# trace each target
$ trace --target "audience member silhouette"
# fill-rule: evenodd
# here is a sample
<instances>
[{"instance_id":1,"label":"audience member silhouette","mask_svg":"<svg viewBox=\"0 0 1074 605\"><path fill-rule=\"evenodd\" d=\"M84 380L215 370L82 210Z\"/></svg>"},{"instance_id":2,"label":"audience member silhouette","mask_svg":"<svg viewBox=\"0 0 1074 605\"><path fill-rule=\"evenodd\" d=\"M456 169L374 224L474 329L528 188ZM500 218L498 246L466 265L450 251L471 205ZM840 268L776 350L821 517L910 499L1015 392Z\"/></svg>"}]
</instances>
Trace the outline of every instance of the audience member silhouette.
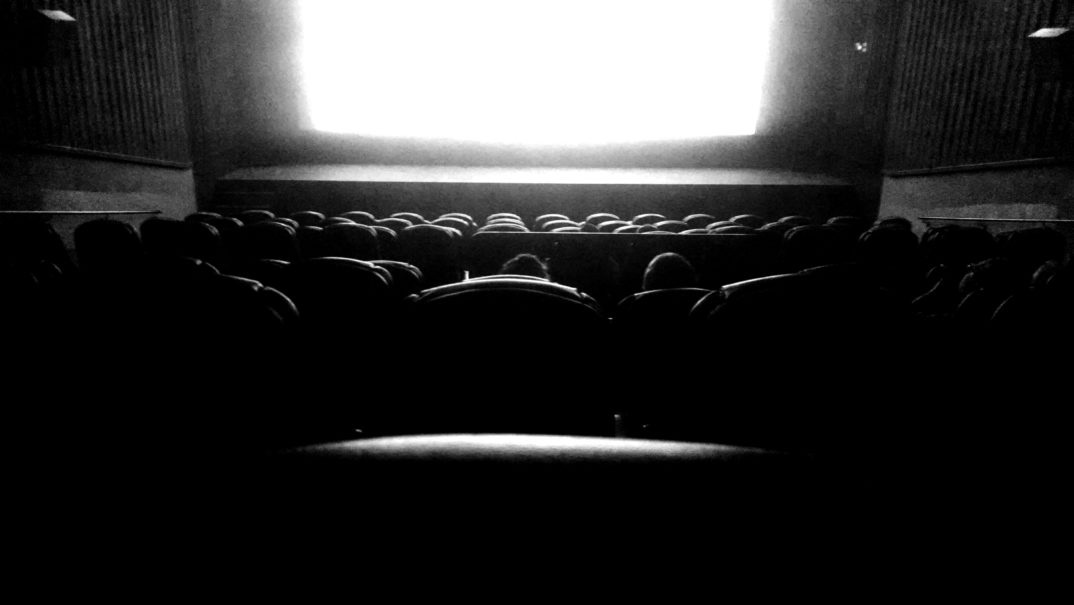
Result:
<instances>
[{"instance_id":1,"label":"audience member silhouette","mask_svg":"<svg viewBox=\"0 0 1074 605\"><path fill-rule=\"evenodd\" d=\"M523 275L542 278L543 279L549 279L549 273L547 265L540 258L535 255L527 253L523 253L517 255L504 263L499 272L500 274L511 275Z\"/></svg>"},{"instance_id":2,"label":"audience member silhouette","mask_svg":"<svg viewBox=\"0 0 1074 605\"><path fill-rule=\"evenodd\" d=\"M667 252L658 255L651 260L645 271L643 278L643 290L648 290L695 287L697 279L694 267L686 258L679 254L671 252Z\"/></svg>"}]
</instances>

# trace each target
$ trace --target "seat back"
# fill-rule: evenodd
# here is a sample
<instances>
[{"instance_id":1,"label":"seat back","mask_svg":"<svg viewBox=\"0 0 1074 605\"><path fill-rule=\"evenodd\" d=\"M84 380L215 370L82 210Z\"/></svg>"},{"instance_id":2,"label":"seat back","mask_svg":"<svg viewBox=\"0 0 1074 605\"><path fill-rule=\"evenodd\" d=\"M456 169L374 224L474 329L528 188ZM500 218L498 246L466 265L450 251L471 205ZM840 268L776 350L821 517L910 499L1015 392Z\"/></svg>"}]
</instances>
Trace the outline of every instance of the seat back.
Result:
<instances>
[{"instance_id":1,"label":"seat back","mask_svg":"<svg viewBox=\"0 0 1074 605\"><path fill-rule=\"evenodd\" d=\"M400 260L419 267L430 285L437 285L457 281L462 278L462 265L458 242L450 229L434 225L417 225L403 230L399 235L397 253Z\"/></svg>"}]
</instances>

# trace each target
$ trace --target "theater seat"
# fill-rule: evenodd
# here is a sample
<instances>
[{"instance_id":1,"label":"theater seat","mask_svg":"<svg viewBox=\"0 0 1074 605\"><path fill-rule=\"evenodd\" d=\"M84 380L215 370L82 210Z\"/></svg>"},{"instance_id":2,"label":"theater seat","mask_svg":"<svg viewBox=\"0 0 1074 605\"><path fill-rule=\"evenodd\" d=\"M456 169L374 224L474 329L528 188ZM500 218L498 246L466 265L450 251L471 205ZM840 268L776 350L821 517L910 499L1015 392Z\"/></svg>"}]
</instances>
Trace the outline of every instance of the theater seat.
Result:
<instances>
[{"instance_id":1,"label":"theater seat","mask_svg":"<svg viewBox=\"0 0 1074 605\"><path fill-rule=\"evenodd\" d=\"M516 232L521 233L530 231L524 226L514 222L506 222L502 223L490 223L478 229L475 233L496 232Z\"/></svg>"},{"instance_id":2,"label":"theater seat","mask_svg":"<svg viewBox=\"0 0 1074 605\"><path fill-rule=\"evenodd\" d=\"M276 218L274 213L266 209L248 209L240 212L237 216L238 219L242 221L244 225L250 225Z\"/></svg>"},{"instance_id":3,"label":"theater seat","mask_svg":"<svg viewBox=\"0 0 1074 605\"><path fill-rule=\"evenodd\" d=\"M595 310L599 309L595 300L591 297L577 289L545 279L531 276L491 275L436 287L425 290L415 299L415 303L423 304L443 296L469 292L497 290L524 290L544 293L587 305Z\"/></svg>"},{"instance_id":4,"label":"theater seat","mask_svg":"<svg viewBox=\"0 0 1074 605\"><path fill-rule=\"evenodd\" d=\"M468 236L473 234L475 230L475 226L471 222L459 217L442 217L430 222L434 225L452 228L459 230L460 234Z\"/></svg>"},{"instance_id":5,"label":"theater seat","mask_svg":"<svg viewBox=\"0 0 1074 605\"><path fill-rule=\"evenodd\" d=\"M399 261L383 260L374 260L370 263L388 270L392 278L392 291L399 297L405 297L418 292L424 288L424 277L420 269L413 265Z\"/></svg>"},{"instance_id":6,"label":"theater seat","mask_svg":"<svg viewBox=\"0 0 1074 605\"><path fill-rule=\"evenodd\" d=\"M742 225L732 225L730 226L723 226L711 229L709 231L714 234L752 234L757 232L757 229Z\"/></svg>"},{"instance_id":7,"label":"theater seat","mask_svg":"<svg viewBox=\"0 0 1074 605\"><path fill-rule=\"evenodd\" d=\"M375 225L389 228L398 233L407 228L413 226L413 223L407 220L400 218L387 218L385 219L381 219L374 221Z\"/></svg>"},{"instance_id":8,"label":"theater seat","mask_svg":"<svg viewBox=\"0 0 1074 605\"><path fill-rule=\"evenodd\" d=\"M589 222L596 225L608 221L620 220L619 216L609 213L593 213L586 217L585 222Z\"/></svg>"},{"instance_id":9,"label":"theater seat","mask_svg":"<svg viewBox=\"0 0 1074 605\"><path fill-rule=\"evenodd\" d=\"M702 229L717 221L715 217L709 214L692 214L684 217L683 221L686 222L690 229Z\"/></svg>"},{"instance_id":10,"label":"theater seat","mask_svg":"<svg viewBox=\"0 0 1074 605\"><path fill-rule=\"evenodd\" d=\"M356 224L337 224L324 227L322 239L325 253L320 256L333 256L351 258L362 260L372 260L380 257L376 230L369 226Z\"/></svg>"},{"instance_id":11,"label":"theater seat","mask_svg":"<svg viewBox=\"0 0 1074 605\"><path fill-rule=\"evenodd\" d=\"M569 216L562 214L553 213L551 214L543 214L539 216L535 219L535 224L540 225L545 222L552 220L571 220Z\"/></svg>"},{"instance_id":12,"label":"theater seat","mask_svg":"<svg viewBox=\"0 0 1074 605\"><path fill-rule=\"evenodd\" d=\"M670 220L666 220L653 223L653 225L657 230L676 233L683 231L690 227L684 221Z\"/></svg>"},{"instance_id":13,"label":"theater seat","mask_svg":"<svg viewBox=\"0 0 1074 605\"><path fill-rule=\"evenodd\" d=\"M598 231L604 233L613 232L622 227L628 226L631 224L627 221L615 220L607 220L597 224Z\"/></svg>"},{"instance_id":14,"label":"theater seat","mask_svg":"<svg viewBox=\"0 0 1074 605\"><path fill-rule=\"evenodd\" d=\"M631 222L638 225L648 225L660 222L661 221L667 220L667 217L661 214L651 213L643 213L634 217Z\"/></svg>"},{"instance_id":15,"label":"theater seat","mask_svg":"<svg viewBox=\"0 0 1074 605\"><path fill-rule=\"evenodd\" d=\"M582 225L576 222L564 219L552 219L539 224L539 229L543 231L552 231L558 228L565 227L579 227Z\"/></svg>"},{"instance_id":16,"label":"theater seat","mask_svg":"<svg viewBox=\"0 0 1074 605\"><path fill-rule=\"evenodd\" d=\"M473 225L475 222L472 216L468 214L464 213L445 213L439 216L442 218L458 218L464 220Z\"/></svg>"},{"instance_id":17,"label":"theater seat","mask_svg":"<svg viewBox=\"0 0 1074 605\"><path fill-rule=\"evenodd\" d=\"M458 240L451 229L432 225L418 225L404 229L399 233L396 252L400 260L415 265L421 269L429 285L435 285L453 282L462 278L462 266Z\"/></svg>"},{"instance_id":18,"label":"theater seat","mask_svg":"<svg viewBox=\"0 0 1074 605\"><path fill-rule=\"evenodd\" d=\"M865 478L854 475L861 464L848 468L814 457L727 446L631 439L505 434L436 434L375 438L272 451L235 471L243 479L225 487L223 501L236 503L231 527L207 528L232 534L245 565L295 575L306 569L342 581L362 569L363 586L397 590L403 578L421 577L432 598L462 580L465 593L495 598L533 582L538 592L612 595L617 599L651 590L654 598L684 599L717 585L767 594L766 587L756 585L758 573L793 582L796 594L808 586L848 581L831 577L850 574L859 579L872 566L891 563L877 555L889 541L876 535L878 511L868 504ZM882 468L871 473L876 482L888 481ZM480 581L470 585L475 570L480 570Z\"/></svg>"},{"instance_id":19,"label":"theater seat","mask_svg":"<svg viewBox=\"0 0 1074 605\"><path fill-rule=\"evenodd\" d=\"M620 301L613 314L613 323L617 330L624 330L629 332L648 333L658 337L686 331L691 310L700 299L711 292L711 290L696 288L674 288L676 289L652 290L632 295Z\"/></svg>"},{"instance_id":20,"label":"theater seat","mask_svg":"<svg viewBox=\"0 0 1074 605\"><path fill-rule=\"evenodd\" d=\"M267 219L245 225L238 233L237 241L239 246L239 262L246 262L259 259L271 258L287 261L292 261L298 259L298 246L296 230L287 225Z\"/></svg>"},{"instance_id":21,"label":"theater seat","mask_svg":"<svg viewBox=\"0 0 1074 605\"><path fill-rule=\"evenodd\" d=\"M762 217L750 214L736 215L728 220L736 224L757 229L764 225L766 222Z\"/></svg>"},{"instance_id":22,"label":"theater seat","mask_svg":"<svg viewBox=\"0 0 1074 605\"><path fill-rule=\"evenodd\" d=\"M301 226L320 226L325 219L325 215L322 213L314 211L299 211L291 214L290 218L296 221Z\"/></svg>"},{"instance_id":23,"label":"theater seat","mask_svg":"<svg viewBox=\"0 0 1074 605\"><path fill-rule=\"evenodd\" d=\"M355 259L335 257L325 257L306 260L292 264L294 289L292 297L308 329L312 331L330 331L342 334L351 334L358 330L382 327L388 316L391 288L390 277L386 278L387 270L377 267L371 263Z\"/></svg>"},{"instance_id":24,"label":"theater seat","mask_svg":"<svg viewBox=\"0 0 1074 605\"><path fill-rule=\"evenodd\" d=\"M184 220L188 221L203 222L210 222L223 216L219 214L220 213L200 211L187 215Z\"/></svg>"},{"instance_id":25,"label":"theater seat","mask_svg":"<svg viewBox=\"0 0 1074 605\"><path fill-rule=\"evenodd\" d=\"M376 224L376 218L372 213L364 211L349 211L338 215L341 218L345 218L359 224L371 225Z\"/></svg>"},{"instance_id":26,"label":"theater seat","mask_svg":"<svg viewBox=\"0 0 1074 605\"><path fill-rule=\"evenodd\" d=\"M419 214L411 212L397 212L390 215L391 218L399 218L410 221L413 224L424 224L428 222L426 219Z\"/></svg>"},{"instance_id":27,"label":"theater seat","mask_svg":"<svg viewBox=\"0 0 1074 605\"><path fill-rule=\"evenodd\" d=\"M74 241L80 269L85 272L100 275L110 274L115 275L132 272L139 269L143 260L143 251L141 241L136 230L130 224L110 219L95 219L79 225L74 232Z\"/></svg>"}]
</instances>

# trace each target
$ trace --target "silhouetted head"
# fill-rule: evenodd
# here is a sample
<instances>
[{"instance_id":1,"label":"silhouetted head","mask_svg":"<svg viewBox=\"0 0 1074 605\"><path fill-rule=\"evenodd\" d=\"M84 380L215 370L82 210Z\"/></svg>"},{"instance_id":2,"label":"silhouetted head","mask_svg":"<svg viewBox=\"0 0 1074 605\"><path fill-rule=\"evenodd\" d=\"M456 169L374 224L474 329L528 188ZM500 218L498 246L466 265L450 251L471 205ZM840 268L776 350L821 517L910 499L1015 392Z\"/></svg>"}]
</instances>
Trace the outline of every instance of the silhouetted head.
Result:
<instances>
[{"instance_id":1,"label":"silhouetted head","mask_svg":"<svg viewBox=\"0 0 1074 605\"><path fill-rule=\"evenodd\" d=\"M643 279L643 290L665 289L676 288L693 287L696 283L696 274L693 266L686 258L679 254L671 252L667 252L654 257L646 269Z\"/></svg>"},{"instance_id":2,"label":"silhouetted head","mask_svg":"<svg viewBox=\"0 0 1074 605\"><path fill-rule=\"evenodd\" d=\"M522 253L508 260L500 269L500 274L521 275L525 275L547 279L549 278L549 273L547 265L538 257L532 254L526 253Z\"/></svg>"}]
</instances>

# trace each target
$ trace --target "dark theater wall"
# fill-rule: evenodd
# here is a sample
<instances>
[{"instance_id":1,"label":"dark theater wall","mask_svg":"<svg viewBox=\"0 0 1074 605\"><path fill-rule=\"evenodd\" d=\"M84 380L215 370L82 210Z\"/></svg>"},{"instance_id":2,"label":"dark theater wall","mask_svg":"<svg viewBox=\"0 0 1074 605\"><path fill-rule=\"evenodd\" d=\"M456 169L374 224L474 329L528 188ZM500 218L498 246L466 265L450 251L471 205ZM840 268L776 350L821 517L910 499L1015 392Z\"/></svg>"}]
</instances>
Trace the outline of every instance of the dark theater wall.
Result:
<instances>
[{"instance_id":1,"label":"dark theater wall","mask_svg":"<svg viewBox=\"0 0 1074 605\"><path fill-rule=\"evenodd\" d=\"M44 2L17 0L0 6L5 48L0 64L0 204L4 210L158 210L179 217L194 208L179 22L180 3L175 0L59 0ZM29 53L27 14L33 8L61 9L76 19L71 40L45 53Z\"/></svg>"},{"instance_id":2,"label":"dark theater wall","mask_svg":"<svg viewBox=\"0 0 1074 605\"><path fill-rule=\"evenodd\" d=\"M1070 0L993 0L977 2L936 2L929 0L913 0L905 3L891 104L882 213L916 218L923 215L992 218L1074 219L1074 171L1071 167L1074 145L1074 80L1062 78L1039 65L1026 37L1041 27L1074 26L1074 3Z\"/></svg>"}]
</instances>

